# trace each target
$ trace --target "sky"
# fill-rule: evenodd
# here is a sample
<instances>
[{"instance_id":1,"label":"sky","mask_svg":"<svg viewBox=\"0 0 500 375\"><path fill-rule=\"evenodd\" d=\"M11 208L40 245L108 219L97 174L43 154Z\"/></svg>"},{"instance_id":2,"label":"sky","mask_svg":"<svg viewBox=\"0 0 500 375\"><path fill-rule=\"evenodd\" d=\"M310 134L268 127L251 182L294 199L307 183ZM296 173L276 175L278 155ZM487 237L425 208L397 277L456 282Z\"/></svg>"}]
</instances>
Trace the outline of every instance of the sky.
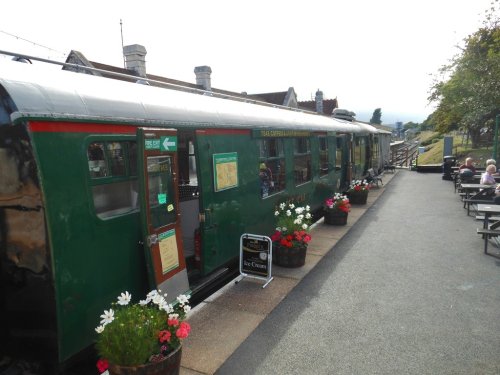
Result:
<instances>
[{"instance_id":1,"label":"sky","mask_svg":"<svg viewBox=\"0 0 500 375\"><path fill-rule=\"evenodd\" d=\"M435 108L428 103L429 90L440 68L459 52L464 38L480 28L492 0L377 0L340 1L336 0L254 0L250 1L224 0L103 1L89 0L80 3L58 0L19 0L4 2L0 18L0 49L64 62L70 50L80 51L88 60L123 67L122 45L141 44L147 49L146 68L148 73L188 82L195 83L194 67L204 65L211 66L211 87L237 92L258 93L281 92L293 87L300 101L313 100L317 89L322 91L325 99L338 99L339 107L355 112L357 120L368 121L376 108L381 108L383 125L397 122L422 122Z\"/></svg>"}]
</instances>

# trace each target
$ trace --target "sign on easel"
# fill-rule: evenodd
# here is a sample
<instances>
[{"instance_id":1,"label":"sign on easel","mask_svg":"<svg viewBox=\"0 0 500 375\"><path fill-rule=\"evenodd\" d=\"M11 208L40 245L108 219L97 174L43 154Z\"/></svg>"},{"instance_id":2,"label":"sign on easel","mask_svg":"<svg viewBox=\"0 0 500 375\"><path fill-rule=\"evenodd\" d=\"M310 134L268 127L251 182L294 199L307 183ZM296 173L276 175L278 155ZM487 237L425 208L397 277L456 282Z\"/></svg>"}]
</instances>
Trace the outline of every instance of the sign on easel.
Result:
<instances>
[{"instance_id":1,"label":"sign on easel","mask_svg":"<svg viewBox=\"0 0 500 375\"><path fill-rule=\"evenodd\" d=\"M237 283L246 277L250 277L260 279L266 281L262 288L265 288L273 278L271 275L272 261L272 242L270 238L266 236L251 234L243 234L240 239L240 273L241 277L235 282Z\"/></svg>"}]
</instances>

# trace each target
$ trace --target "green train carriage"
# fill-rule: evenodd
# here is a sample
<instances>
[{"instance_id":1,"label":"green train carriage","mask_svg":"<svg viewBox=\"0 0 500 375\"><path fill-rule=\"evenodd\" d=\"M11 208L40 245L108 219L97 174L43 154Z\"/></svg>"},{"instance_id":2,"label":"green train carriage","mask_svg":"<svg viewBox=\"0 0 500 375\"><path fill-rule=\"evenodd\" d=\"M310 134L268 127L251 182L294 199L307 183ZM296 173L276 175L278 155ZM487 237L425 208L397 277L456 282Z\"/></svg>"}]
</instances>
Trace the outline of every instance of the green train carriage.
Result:
<instances>
[{"instance_id":1,"label":"green train carriage","mask_svg":"<svg viewBox=\"0 0 500 375\"><path fill-rule=\"evenodd\" d=\"M274 228L273 208L281 201L291 198L306 202L318 212L326 196L346 185L353 176L349 170L353 137L370 137L360 127L324 116L142 85L11 62L2 63L0 77L0 215L1 287L0 292L2 353L38 353L45 359L57 364L67 363L94 342L99 314L121 291L128 290L136 299L158 286L173 299L180 292L196 292L204 282L235 262L239 253L239 238L242 233L270 234ZM261 170L264 164L274 179L263 189Z\"/></svg>"}]
</instances>

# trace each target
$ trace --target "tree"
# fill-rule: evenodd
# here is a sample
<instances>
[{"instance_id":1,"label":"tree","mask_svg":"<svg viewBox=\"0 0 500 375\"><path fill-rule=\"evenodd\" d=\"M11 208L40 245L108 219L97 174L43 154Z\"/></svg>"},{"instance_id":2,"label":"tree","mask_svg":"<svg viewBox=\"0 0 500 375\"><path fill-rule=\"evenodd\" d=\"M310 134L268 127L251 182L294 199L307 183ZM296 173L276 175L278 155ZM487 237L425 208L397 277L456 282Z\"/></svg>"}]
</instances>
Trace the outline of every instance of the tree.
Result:
<instances>
[{"instance_id":1,"label":"tree","mask_svg":"<svg viewBox=\"0 0 500 375\"><path fill-rule=\"evenodd\" d=\"M371 123L369 124L382 124L381 118L382 116L381 108L376 108L378 109L375 109L371 118L369 122Z\"/></svg>"},{"instance_id":2,"label":"tree","mask_svg":"<svg viewBox=\"0 0 500 375\"><path fill-rule=\"evenodd\" d=\"M465 44L460 54L454 57L449 65L443 66L439 71L449 79L435 82L432 87L429 100L439 103L432 116L431 121L437 131L443 133L460 128L464 129L470 136L473 148L477 145L482 128L493 126L495 116L500 112L500 52L500 25L498 12L499 6L499 0L494 0L490 9L486 11L486 18L481 29L464 39Z\"/></svg>"}]
</instances>

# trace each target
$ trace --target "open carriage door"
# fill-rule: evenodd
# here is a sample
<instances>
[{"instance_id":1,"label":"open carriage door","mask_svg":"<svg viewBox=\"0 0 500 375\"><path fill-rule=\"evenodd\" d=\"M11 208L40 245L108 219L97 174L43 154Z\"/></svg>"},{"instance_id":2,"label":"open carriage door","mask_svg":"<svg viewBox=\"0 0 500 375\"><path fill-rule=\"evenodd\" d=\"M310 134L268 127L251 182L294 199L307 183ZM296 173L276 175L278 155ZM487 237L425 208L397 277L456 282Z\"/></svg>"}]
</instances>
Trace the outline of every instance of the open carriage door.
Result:
<instances>
[{"instance_id":1,"label":"open carriage door","mask_svg":"<svg viewBox=\"0 0 500 375\"><path fill-rule=\"evenodd\" d=\"M156 288L168 294L167 300L172 300L180 294L188 292L189 286L183 248L178 197L177 131L172 129L139 128L137 132L139 175L141 223L148 276L151 288Z\"/></svg>"}]
</instances>

